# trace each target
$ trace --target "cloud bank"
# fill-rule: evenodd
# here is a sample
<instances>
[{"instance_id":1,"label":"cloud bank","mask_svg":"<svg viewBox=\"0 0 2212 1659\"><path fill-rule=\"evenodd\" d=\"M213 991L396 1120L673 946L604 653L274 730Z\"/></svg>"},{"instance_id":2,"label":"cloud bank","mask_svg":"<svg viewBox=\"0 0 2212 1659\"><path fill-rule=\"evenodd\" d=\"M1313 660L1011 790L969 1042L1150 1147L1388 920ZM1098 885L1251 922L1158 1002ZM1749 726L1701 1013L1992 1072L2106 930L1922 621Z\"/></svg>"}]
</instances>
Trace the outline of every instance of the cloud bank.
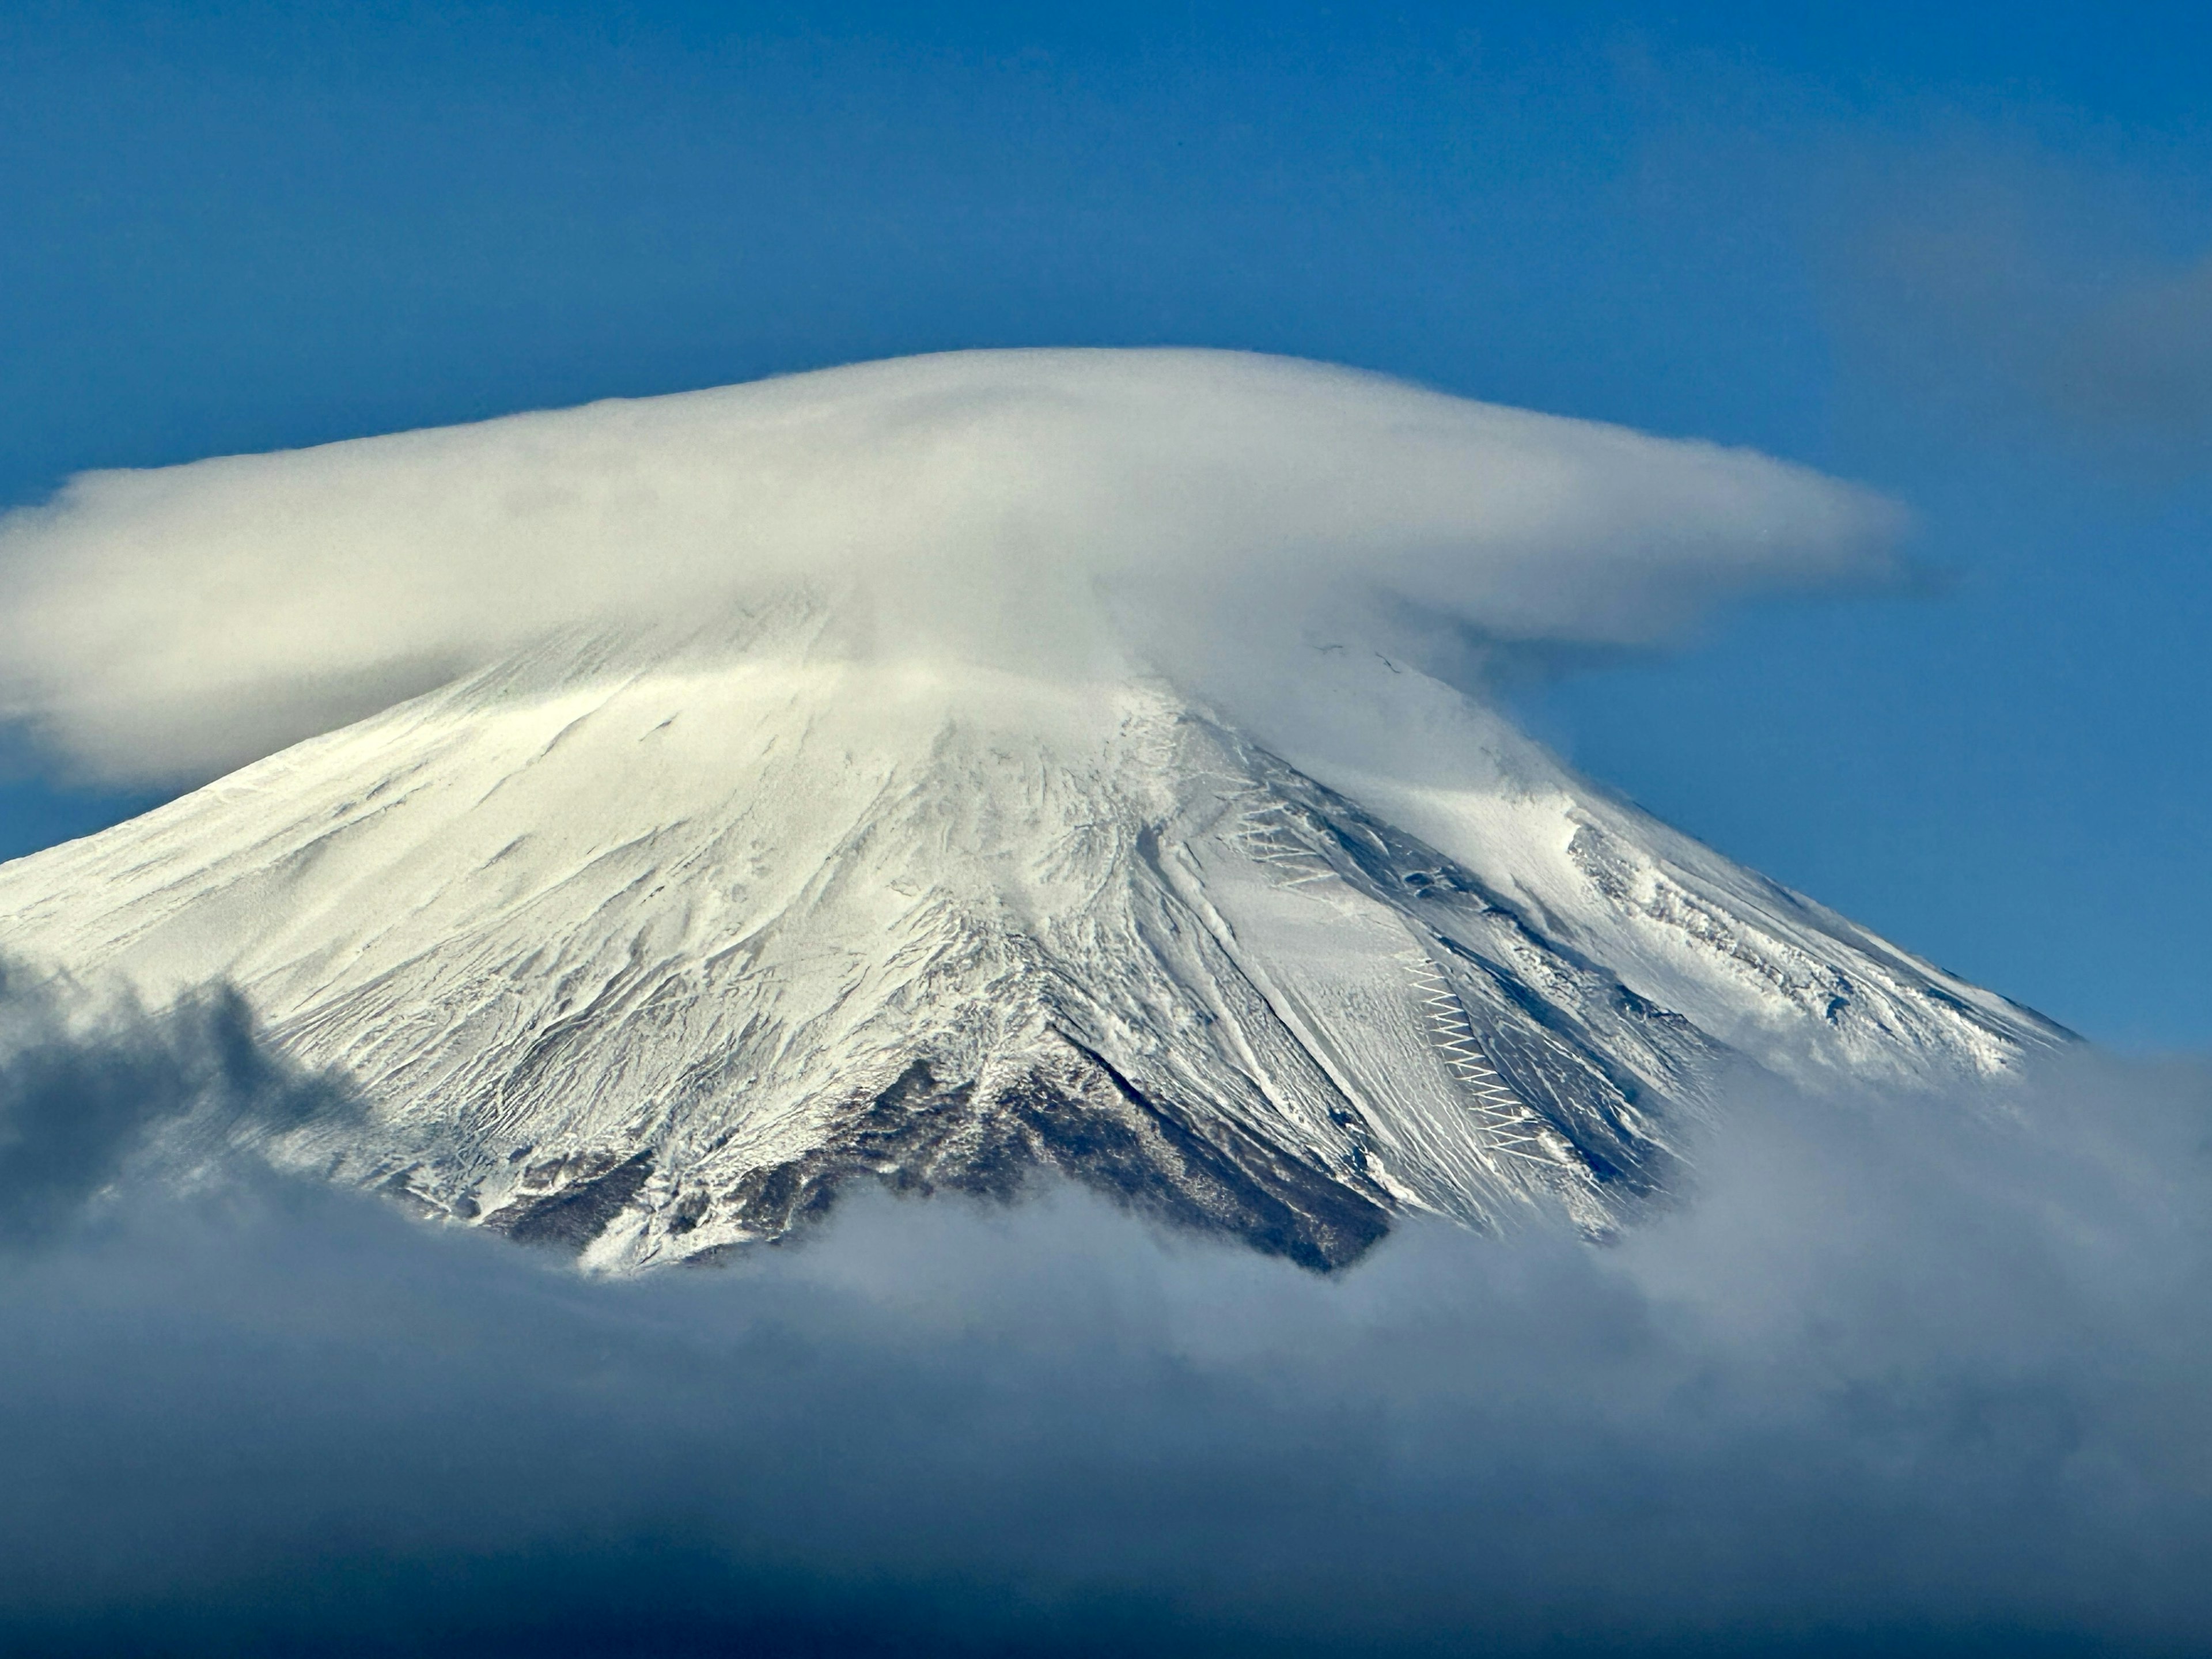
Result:
<instances>
[{"instance_id":1,"label":"cloud bank","mask_svg":"<svg viewBox=\"0 0 2212 1659\"><path fill-rule=\"evenodd\" d=\"M1802 1103L1747 1082L1698 1152L1697 1188L1676 1212L1607 1249L1539 1227L1504 1241L1409 1225L1352 1273L1326 1281L1249 1253L1164 1236L1071 1192L996 1211L863 1194L801 1244L758 1251L732 1269L591 1282L483 1235L422 1229L371 1200L236 1170L156 1178L131 1149L206 1108L197 1048L118 1013L91 1027L15 998L13 1052L74 1050L9 1109L29 1135L118 1082L193 1106L140 1124L108 1114L100 1182L0 1182L0 1206L43 1193L40 1227L0 1256L0 1645L15 1653L978 1653L2191 1652L2212 1633L2212 1077L2077 1056L2006 1098Z\"/></svg>"},{"instance_id":2,"label":"cloud bank","mask_svg":"<svg viewBox=\"0 0 2212 1659\"><path fill-rule=\"evenodd\" d=\"M1876 573L1900 515L1879 497L1761 455L1483 404L1344 368L1221 351L1033 350L963 353L882 362L725 388L150 471L81 475L49 503L0 519L0 709L81 771L118 781L194 781L367 713L565 629L683 629L803 583L848 602L856 649L946 652L1053 672L1119 659L1212 662L1295 642L1318 624L1412 652L1442 631L1510 641L1609 646L1662 640L1728 596Z\"/></svg>"}]
</instances>

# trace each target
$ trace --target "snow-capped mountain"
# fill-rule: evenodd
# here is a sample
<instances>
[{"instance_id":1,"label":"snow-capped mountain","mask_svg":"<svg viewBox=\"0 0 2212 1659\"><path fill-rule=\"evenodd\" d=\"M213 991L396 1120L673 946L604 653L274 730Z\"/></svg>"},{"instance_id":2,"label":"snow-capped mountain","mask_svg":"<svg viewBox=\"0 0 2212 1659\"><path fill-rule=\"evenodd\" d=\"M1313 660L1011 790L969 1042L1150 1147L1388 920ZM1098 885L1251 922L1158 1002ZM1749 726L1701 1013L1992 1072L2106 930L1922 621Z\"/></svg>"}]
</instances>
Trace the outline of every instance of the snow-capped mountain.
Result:
<instances>
[{"instance_id":1,"label":"snow-capped mountain","mask_svg":"<svg viewBox=\"0 0 2212 1659\"><path fill-rule=\"evenodd\" d=\"M2065 1034L1717 856L1578 780L1492 716L1431 681L1419 689L1457 726L1455 763L1427 783L1268 743L1158 675L1066 681L831 648L820 610L798 606L711 650L549 647L263 760L126 824L0 867L0 949L90 979L119 975L155 1000L218 980L236 986L287 1055L351 1079L368 1112L271 1132L270 1157L617 1268L688 1259L786 1232L858 1176L915 1189L1010 1193L1041 1167L1316 1267L1350 1261L1407 1211L1493 1225L1532 1204L1560 1205L1593 1231L1619 1224L1673 1180L1678 1142L1721 1066L1748 1060L1812 1085L1845 1074L1906 1085L2002 1072Z\"/></svg>"}]
</instances>

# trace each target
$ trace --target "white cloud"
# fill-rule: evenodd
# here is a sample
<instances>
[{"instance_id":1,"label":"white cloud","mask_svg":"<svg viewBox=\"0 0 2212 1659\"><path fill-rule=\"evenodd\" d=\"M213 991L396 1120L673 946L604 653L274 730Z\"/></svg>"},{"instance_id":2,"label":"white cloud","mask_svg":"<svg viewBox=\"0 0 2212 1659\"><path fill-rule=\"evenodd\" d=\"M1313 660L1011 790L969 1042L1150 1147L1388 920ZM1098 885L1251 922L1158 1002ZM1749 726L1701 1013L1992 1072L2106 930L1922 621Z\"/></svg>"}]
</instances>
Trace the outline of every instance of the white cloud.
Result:
<instances>
[{"instance_id":1,"label":"white cloud","mask_svg":"<svg viewBox=\"0 0 2212 1659\"><path fill-rule=\"evenodd\" d=\"M567 627L684 627L802 582L847 594L872 648L957 652L1050 670L1124 648L1185 659L1296 638L1317 618L1387 635L1410 617L1510 640L1607 643L1660 640L1727 595L1877 571L1898 511L1870 494L1757 454L1482 404L1343 368L1219 351L1048 351L958 353L167 469L81 475L48 504L0 520L0 713L26 724L69 765L112 779L196 780L363 714Z\"/></svg>"}]
</instances>

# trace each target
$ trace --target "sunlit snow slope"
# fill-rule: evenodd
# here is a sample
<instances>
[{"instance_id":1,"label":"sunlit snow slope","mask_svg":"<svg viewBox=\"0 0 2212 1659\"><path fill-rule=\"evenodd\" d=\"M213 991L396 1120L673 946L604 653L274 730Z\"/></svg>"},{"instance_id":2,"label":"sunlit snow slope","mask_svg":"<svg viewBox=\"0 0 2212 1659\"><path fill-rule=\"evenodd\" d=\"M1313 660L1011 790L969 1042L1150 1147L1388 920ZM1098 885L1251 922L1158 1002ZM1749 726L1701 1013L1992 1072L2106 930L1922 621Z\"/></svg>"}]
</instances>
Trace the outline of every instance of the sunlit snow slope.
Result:
<instances>
[{"instance_id":1,"label":"sunlit snow slope","mask_svg":"<svg viewBox=\"0 0 2212 1659\"><path fill-rule=\"evenodd\" d=\"M1158 679L1053 684L970 666L874 660L823 649L803 620L718 654L549 649L279 753L118 829L0 867L0 948L88 979L121 975L156 1000L217 979L235 984L291 1057L351 1077L369 1111L285 1131L271 1155L616 1267L678 1260L784 1233L859 1175L911 1188L1011 1193L1042 1166L1172 1220L1231 1233L1316 1267L1349 1261L1408 1210L1494 1224L1533 1204L1559 1204L1594 1231L1616 1225L1671 1181L1674 1145L1717 1070L1736 1055L1812 1082L1847 1073L1908 1084L2001 1071L2063 1034L2023 1010L1938 972L1590 789L1498 726L1488 769L1420 787L1281 757Z\"/></svg>"}]
</instances>

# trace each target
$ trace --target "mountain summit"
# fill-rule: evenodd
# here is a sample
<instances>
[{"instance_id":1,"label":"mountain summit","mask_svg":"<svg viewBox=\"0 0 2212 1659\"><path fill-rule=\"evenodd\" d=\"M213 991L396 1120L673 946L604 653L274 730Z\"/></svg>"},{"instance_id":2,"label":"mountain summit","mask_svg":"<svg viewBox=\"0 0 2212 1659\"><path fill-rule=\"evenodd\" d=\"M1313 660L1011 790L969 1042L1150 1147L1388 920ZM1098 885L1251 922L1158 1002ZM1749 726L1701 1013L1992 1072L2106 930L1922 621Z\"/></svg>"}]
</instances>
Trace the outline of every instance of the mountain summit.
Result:
<instances>
[{"instance_id":1,"label":"mountain summit","mask_svg":"<svg viewBox=\"0 0 2212 1659\"><path fill-rule=\"evenodd\" d=\"M1739 867L1583 782L1480 708L1393 662L1314 649L1314 693L1326 703L1384 676L1457 722L1451 781L1411 783L1273 747L1160 676L1042 679L952 659L855 653L837 641L830 609L796 605L708 647L650 653L574 641L539 649L253 764L120 827L0 867L5 949L80 975L121 975L155 1000L215 981L236 987L285 1054L351 1079L368 1112L271 1131L270 1157L615 1269L698 1258L787 1232L861 1177L908 1189L1006 1194L1052 1170L1175 1223L1224 1232L1317 1268L1348 1262L1408 1212L1495 1226L1532 1206L1561 1207L1594 1233L1618 1226L1674 1180L1677 1147L1722 1067L1749 1062L1805 1081L1873 1075L1904 1085L2004 1071L2065 1034Z\"/></svg>"}]
</instances>

